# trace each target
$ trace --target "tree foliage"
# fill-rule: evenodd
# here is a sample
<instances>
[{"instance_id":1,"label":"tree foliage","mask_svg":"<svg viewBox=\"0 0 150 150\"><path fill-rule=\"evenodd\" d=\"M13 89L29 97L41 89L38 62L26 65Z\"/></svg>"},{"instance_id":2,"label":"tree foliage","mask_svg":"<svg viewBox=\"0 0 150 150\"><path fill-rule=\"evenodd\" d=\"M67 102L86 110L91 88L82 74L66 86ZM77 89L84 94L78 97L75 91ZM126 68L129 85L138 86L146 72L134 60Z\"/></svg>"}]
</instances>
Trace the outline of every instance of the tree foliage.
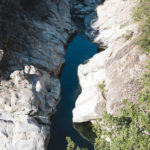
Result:
<instances>
[{"instance_id":1,"label":"tree foliage","mask_svg":"<svg viewBox=\"0 0 150 150\"><path fill-rule=\"evenodd\" d=\"M88 150L85 148L80 148L79 146L75 146L77 145L72 141L70 137L66 137L67 143L67 150Z\"/></svg>"}]
</instances>

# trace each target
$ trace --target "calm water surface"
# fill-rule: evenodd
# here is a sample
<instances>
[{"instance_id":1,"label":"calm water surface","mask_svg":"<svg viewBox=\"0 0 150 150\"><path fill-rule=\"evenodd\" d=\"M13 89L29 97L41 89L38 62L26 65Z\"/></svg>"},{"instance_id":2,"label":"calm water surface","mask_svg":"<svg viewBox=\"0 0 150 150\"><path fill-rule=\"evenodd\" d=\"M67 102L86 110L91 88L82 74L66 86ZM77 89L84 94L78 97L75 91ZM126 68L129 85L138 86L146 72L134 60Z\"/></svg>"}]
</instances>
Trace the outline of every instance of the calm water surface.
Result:
<instances>
[{"instance_id":1,"label":"calm water surface","mask_svg":"<svg viewBox=\"0 0 150 150\"><path fill-rule=\"evenodd\" d=\"M93 146L88 142L82 138L78 132L73 128L72 121L72 109L74 108L76 97L77 92L79 88L78 80L77 75L77 69L78 65L82 63L89 58L91 58L97 51L97 46L89 41L87 38L81 35L77 35L69 45L66 51L66 55L65 57L66 63L61 76L62 97L57 107L57 111L52 119L51 132L51 138L49 150L66 150L66 139L65 141L66 136L70 136L75 143L80 146L82 147L86 147L90 150L93 150Z\"/></svg>"}]
</instances>

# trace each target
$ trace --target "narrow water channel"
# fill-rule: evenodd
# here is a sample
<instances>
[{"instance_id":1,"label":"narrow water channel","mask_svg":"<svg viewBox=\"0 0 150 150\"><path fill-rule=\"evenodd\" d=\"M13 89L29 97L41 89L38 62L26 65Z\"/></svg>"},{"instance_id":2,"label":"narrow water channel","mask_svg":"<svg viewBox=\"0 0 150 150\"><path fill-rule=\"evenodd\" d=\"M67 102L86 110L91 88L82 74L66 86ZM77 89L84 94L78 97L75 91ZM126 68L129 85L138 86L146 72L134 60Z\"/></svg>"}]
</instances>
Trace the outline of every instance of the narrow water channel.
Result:
<instances>
[{"instance_id":1,"label":"narrow water channel","mask_svg":"<svg viewBox=\"0 0 150 150\"><path fill-rule=\"evenodd\" d=\"M97 46L89 41L85 36L80 35L76 35L73 40L69 45L67 48L65 57L66 63L61 76L61 82L62 94L60 102L57 107L57 111L52 119L51 132L51 138L49 150L66 150L66 143L67 145L65 138L69 135L74 142L78 145L82 147L86 147L90 150L93 150L93 146L87 141L81 137L79 133L73 128L72 121L72 109L74 108L76 97L77 92L79 88L78 80L77 75L77 69L78 65L84 63L84 61L92 57L97 51Z\"/></svg>"}]
</instances>

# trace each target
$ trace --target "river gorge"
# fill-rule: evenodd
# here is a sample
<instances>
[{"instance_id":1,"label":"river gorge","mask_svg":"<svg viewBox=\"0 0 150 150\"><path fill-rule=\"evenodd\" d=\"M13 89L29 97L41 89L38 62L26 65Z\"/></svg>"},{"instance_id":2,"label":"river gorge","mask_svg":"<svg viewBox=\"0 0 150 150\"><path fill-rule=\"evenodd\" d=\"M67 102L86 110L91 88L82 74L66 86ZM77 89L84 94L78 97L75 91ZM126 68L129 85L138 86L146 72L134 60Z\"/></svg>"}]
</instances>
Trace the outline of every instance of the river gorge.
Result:
<instances>
[{"instance_id":1,"label":"river gorge","mask_svg":"<svg viewBox=\"0 0 150 150\"><path fill-rule=\"evenodd\" d=\"M90 150L94 148L85 136L81 136L76 130L78 130L73 123L79 123L94 122L97 118L102 118L105 112L114 115L118 115L121 107L122 108L122 99L128 99L133 102L137 102L138 96L138 91L142 88L138 83L140 77L144 74L146 61L150 59L150 55L142 50L135 41L141 33L138 22L134 22L131 16L133 10L139 2L132 0L55 0L1 0L0 3L0 140L0 150L66 150L66 136L70 136L79 146L86 147Z\"/></svg>"},{"instance_id":2,"label":"river gorge","mask_svg":"<svg viewBox=\"0 0 150 150\"><path fill-rule=\"evenodd\" d=\"M96 45L91 43L84 35L76 35L73 40L69 45L66 51L65 59L66 61L65 66L62 73L60 81L62 88L62 94L60 102L57 107L57 109L56 113L52 119L51 132L51 136L53 137L50 144L50 149L58 149L65 150L67 145L66 144L66 137L69 136L79 145L82 147L86 147L92 150L92 145L91 145L83 139L82 138L73 127L72 120L72 109L73 109L75 105L75 101L77 97L80 92L77 75L77 68L79 64L83 63L93 56L97 51L97 47Z\"/></svg>"}]
</instances>

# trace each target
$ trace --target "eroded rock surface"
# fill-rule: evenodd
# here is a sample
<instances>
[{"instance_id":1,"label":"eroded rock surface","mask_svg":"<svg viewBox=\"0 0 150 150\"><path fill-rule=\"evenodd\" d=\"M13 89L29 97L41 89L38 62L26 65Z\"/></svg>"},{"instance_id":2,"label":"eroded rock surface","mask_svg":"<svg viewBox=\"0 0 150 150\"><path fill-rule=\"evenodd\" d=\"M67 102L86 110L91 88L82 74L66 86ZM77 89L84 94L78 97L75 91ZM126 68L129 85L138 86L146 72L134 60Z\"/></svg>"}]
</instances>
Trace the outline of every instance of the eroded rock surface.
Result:
<instances>
[{"instance_id":1,"label":"eroded rock surface","mask_svg":"<svg viewBox=\"0 0 150 150\"><path fill-rule=\"evenodd\" d=\"M102 4L103 0L73 0L72 3L72 17L75 18L75 22L77 19L77 27L80 21L81 22L84 24L84 29L82 29L81 29L83 33L83 30L85 30L84 31L83 35L84 33L89 39L94 40L94 37L97 36L98 32L97 31L99 30L93 30L92 26L93 22L95 22L97 19L97 13L95 11L96 7L100 4ZM81 26L80 24L79 28L79 32L80 31Z\"/></svg>"},{"instance_id":2,"label":"eroded rock surface","mask_svg":"<svg viewBox=\"0 0 150 150\"><path fill-rule=\"evenodd\" d=\"M59 1L51 0L14 0L4 1L0 1L0 48L3 50L0 50L0 125L0 150L45 150L48 144L50 135L50 117L55 112L58 101L60 97L60 84L58 76L64 63L64 57L65 51L64 47L75 30L71 22L69 0L63 0Z\"/></svg>"},{"instance_id":3,"label":"eroded rock surface","mask_svg":"<svg viewBox=\"0 0 150 150\"><path fill-rule=\"evenodd\" d=\"M103 4L98 6L96 10L98 18L97 21L92 24L92 29L99 30L99 34L95 37L94 42L99 44L103 44L103 46L107 46L106 50L97 54L90 59L87 64L81 64L78 69L78 74L81 87L82 91L77 100L75 107L73 111L73 122L84 122L92 120L101 117L105 111L112 114L116 115L119 113L119 109L122 107L121 103L123 99L128 99L136 102L137 98L137 94L140 88L141 88L138 84L138 80L142 75L144 73L146 60L150 58L148 54L144 53L134 42L136 38L140 35L140 31L138 29L138 23L133 23L131 15L133 8L137 5L137 1L127 0L106 0Z\"/></svg>"}]
</instances>

